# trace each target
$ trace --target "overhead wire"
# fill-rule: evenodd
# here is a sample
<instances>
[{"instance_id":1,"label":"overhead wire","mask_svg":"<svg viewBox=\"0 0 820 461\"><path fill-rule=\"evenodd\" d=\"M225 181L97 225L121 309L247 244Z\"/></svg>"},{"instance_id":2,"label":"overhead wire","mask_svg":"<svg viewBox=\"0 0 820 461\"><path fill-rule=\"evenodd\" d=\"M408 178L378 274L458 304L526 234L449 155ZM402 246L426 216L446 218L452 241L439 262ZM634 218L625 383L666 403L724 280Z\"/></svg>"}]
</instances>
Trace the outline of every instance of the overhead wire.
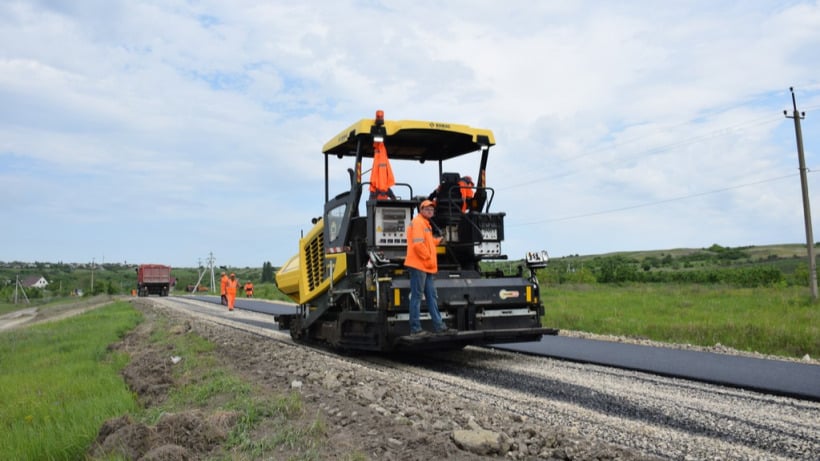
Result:
<instances>
[{"instance_id":1,"label":"overhead wire","mask_svg":"<svg viewBox=\"0 0 820 461\"><path fill-rule=\"evenodd\" d=\"M621 162L630 161L655 155L688 145L697 143L707 139L728 135L740 128L745 128L783 121L782 117L778 117L766 116L733 125L708 132L698 136L681 141L676 142L654 147L631 156L614 159L608 162L600 162L598 166L607 166L617 162ZM581 172L580 171L567 171L530 180L523 181L507 186L497 188L500 190L506 190L520 187L555 179L574 175ZM645 136L640 136L629 140L598 148L573 158L575 160L589 156L595 153L611 150L618 147L638 141L645 138Z\"/></svg>"},{"instance_id":2,"label":"overhead wire","mask_svg":"<svg viewBox=\"0 0 820 461\"><path fill-rule=\"evenodd\" d=\"M654 155L687 145L696 143L708 139L728 135L741 128L747 128L782 121L782 117L765 116L719 129L685 140L656 147L635 155L599 164L603 166L616 162L629 161ZM719 193L741 188L784 179L794 177L795 173L785 175L694 194L623 207L558 218L548 219L510 225L515 226L521 226L551 222L558 222L612 213L646 207ZM508 189L573 175L578 173L576 170L562 173L523 182L503 188ZM638 137L623 142L593 150L576 158L584 157L643 139L643 137ZM806 110L816 109L820 106L808 106ZM806 168L810 174L811 169Z\"/></svg>"},{"instance_id":3,"label":"overhead wire","mask_svg":"<svg viewBox=\"0 0 820 461\"><path fill-rule=\"evenodd\" d=\"M618 208L562 217L515 224L510 224L511 227L545 223L550 222L557 222L607 214L634 209L652 206L709 195L761 184L794 177L798 174L793 173L791 174L769 178L753 182L741 184L724 188L682 196Z\"/></svg>"}]
</instances>

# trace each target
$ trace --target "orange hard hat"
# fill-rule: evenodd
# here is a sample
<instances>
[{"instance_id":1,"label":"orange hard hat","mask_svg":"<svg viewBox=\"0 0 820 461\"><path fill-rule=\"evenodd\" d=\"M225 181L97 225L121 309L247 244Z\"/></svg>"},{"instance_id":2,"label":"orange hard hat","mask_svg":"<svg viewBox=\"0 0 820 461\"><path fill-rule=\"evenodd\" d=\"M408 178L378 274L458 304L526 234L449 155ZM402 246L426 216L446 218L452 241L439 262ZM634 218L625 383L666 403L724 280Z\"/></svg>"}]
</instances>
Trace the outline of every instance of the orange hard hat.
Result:
<instances>
[{"instance_id":1,"label":"orange hard hat","mask_svg":"<svg viewBox=\"0 0 820 461\"><path fill-rule=\"evenodd\" d=\"M419 206L419 210L426 207L435 207L435 203L433 201L429 200L423 200Z\"/></svg>"}]
</instances>

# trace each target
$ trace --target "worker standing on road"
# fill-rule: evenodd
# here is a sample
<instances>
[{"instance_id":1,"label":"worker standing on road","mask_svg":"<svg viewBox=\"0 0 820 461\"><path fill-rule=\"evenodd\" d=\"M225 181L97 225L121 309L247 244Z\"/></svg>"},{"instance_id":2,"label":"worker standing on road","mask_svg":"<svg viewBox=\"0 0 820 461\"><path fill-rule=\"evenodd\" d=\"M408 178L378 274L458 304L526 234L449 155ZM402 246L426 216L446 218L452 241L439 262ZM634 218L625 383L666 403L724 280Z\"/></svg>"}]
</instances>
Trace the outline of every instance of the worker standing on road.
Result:
<instances>
[{"instance_id":1,"label":"worker standing on road","mask_svg":"<svg viewBox=\"0 0 820 461\"><path fill-rule=\"evenodd\" d=\"M253 296L253 282L249 281L244 285L245 293L247 298L252 298Z\"/></svg>"},{"instance_id":2,"label":"worker standing on road","mask_svg":"<svg viewBox=\"0 0 820 461\"><path fill-rule=\"evenodd\" d=\"M229 279L225 271L224 273L224 270L221 274L221 304L224 305L228 305L227 298L227 286Z\"/></svg>"},{"instance_id":3,"label":"worker standing on road","mask_svg":"<svg viewBox=\"0 0 820 461\"><path fill-rule=\"evenodd\" d=\"M409 326L411 335L424 335L429 333L423 330L420 321L420 307L423 293L426 299L427 307L435 332L440 333L449 331L447 327L443 322L438 309L436 289L434 283L434 276L437 272L437 257L436 246L441 242L442 238L433 236L430 220L435 212L435 204L430 200L424 200L419 207L419 214L414 217L408 230L407 249L407 255L404 264L408 269L410 276Z\"/></svg>"},{"instance_id":4,"label":"worker standing on road","mask_svg":"<svg viewBox=\"0 0 820 461\"><path fill-rule=\"evenodd\" d=\"M237 291L239 287L239 282L236 278L235 273L231 273L228 281L226 285L226 291L228 308L229 312L234 310Z\"/></svg>"}]
</instances>

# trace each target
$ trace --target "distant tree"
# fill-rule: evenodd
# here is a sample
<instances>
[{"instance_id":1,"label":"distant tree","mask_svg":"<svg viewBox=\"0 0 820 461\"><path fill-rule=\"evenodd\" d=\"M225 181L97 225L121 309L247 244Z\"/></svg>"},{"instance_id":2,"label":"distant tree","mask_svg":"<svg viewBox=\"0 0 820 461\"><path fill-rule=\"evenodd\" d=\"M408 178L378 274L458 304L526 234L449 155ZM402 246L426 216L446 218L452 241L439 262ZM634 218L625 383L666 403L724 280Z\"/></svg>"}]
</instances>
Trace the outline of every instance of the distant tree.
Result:
<instances>
[{"instance_id":1,"label":"distant tree","mask_svg":"<svg viewBox=\"0 0 820 461\"><path fill-rule=\"evenodd\" d=\"M622 256L617 255L598 259L599 264L594 275L597 281L601 283L618 283L629 282L638 280L637 265L628 259Z\"/></svg>"},{"instance_id":2,"label":"distant tree","mask_svg":"<svg viewBox=\"0 0 820 461\"><path fill-rule=\"evenodd\" d=\"M656 268L661 266L661 259L656 256L648 256L643 259L642 267L644 271L648 271L652 268Z\"/></svg>"},{"instance_id":3,"label":"distant tree","mask_svg":"<svg viewBox=\"0 0 820 461\"><path fill-rule=\"evenodd\" d=\"M266 282L273 282L274 278L273 265L269 262L264 262L262 270L261 282L265 283Z\"/></svg>"}]
</instances>

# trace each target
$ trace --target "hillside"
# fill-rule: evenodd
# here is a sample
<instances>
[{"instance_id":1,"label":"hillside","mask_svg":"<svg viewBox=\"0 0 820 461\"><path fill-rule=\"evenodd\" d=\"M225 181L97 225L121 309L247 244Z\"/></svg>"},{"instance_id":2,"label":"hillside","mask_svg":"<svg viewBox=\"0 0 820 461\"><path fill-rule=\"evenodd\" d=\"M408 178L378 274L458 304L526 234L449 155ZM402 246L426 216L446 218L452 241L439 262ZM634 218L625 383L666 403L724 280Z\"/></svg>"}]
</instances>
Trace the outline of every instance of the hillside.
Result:
<instances>
[{"instance_id":1,"label":"hillside","mask_svg":"<svg viewBox=\"0 0 820 461\"><path fill-rule=\"evenodd\" d=\"M783 244L759 246L725 247L714 244L707 248L676 248L672 249L619 252L591 255L572 255L553 258L553 264L569 263L574 264L593 264L608 260L619 260L636 264L645 270L654 269L676 270L736 267L747 267L761 265L776 267L785 274L791 274L799 267L805 264L807 256L806 246L802 244Z\"/></svg>"},{"instance_id":2,"label":"hillside","mask_svg":"<svg viewBox=\"0 0 820 461\"><path fill-rule=\"evenodd\" d=\"M731 249L737 249L747 253L750 259L759 261L770 260L774 257L782 259L801 258L806 258L806 244L778 244L775 245L735 247ZM623 252L616 252L594 255L576 256L582 259L612 256L621 256L641 260L645 258L657 257L661 258L670 255L674 258L686 257L699 254L708 253L715 253L709 249L715 247L714 246L707 248L678 248L662 250L654 250ZM732 248L730 247L720 247L723 248Z\"/></svg>"}]
</instances>

